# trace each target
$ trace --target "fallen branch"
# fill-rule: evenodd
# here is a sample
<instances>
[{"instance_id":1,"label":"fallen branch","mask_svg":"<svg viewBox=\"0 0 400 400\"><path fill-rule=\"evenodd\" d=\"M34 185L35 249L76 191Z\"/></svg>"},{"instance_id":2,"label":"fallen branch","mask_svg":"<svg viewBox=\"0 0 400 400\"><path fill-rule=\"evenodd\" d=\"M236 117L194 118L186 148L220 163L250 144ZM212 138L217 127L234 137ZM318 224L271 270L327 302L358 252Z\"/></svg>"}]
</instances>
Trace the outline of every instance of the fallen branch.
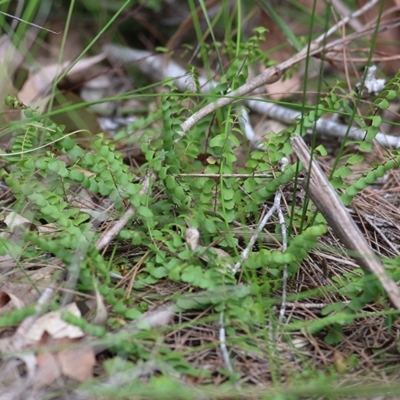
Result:
<instances>
[{"instance_id":1,"label":"fallen branch","mask_svg":"<svg viewBox=\"0 0 400 400\"><path fill-rule=\"evenodd\" d=\"M371 249L352 218L316 161L312 159L309 149L302 138L296 135L291 140L294 151L305 168L309 168L308 172L308 180L303 181L303 185L308 192L311 199L333 230L343 243L351 252L351 256L358 261L363 270L371 272L378 280L387 294L393 305L400 310L400 291L396 284L387 273L382 264Z\"/></svg>"},{"instance_id":2,"label":"fallen branch","mask_svg":"<svg viewBox=\"0 0 400 400\"><path fill-rule=\"evenodd\" d=\"M276 120L285 124L290 125L297 123L299 118L301 118L301 114L300 112L267 102L259 97L254 99L244 101L248 108L260 114L267 115L272 119ZM316 131L320 134L342 138L346 136L351 139L356 140L361 140L365 138L366 130L355 127L350 127L347 125L341 124L329 119L319 119L315 124ZM400 137L393 136L378 132L375 138L376 141L383 146L397 149L400 148ZM313 129L312 127L306 132L312 133Z\"/></svg>"}]
</instances>

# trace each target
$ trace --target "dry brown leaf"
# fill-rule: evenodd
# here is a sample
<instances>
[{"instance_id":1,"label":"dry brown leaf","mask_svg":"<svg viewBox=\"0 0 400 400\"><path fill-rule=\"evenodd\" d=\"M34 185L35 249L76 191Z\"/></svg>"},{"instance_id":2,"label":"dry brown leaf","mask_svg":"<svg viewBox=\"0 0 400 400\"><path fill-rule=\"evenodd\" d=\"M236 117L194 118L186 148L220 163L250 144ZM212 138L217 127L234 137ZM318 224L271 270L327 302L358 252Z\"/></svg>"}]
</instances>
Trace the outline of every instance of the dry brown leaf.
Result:
<instances>
[{"instance_id":1,"label":"dry brown leaf","mask_svg":"<svg viewBox=\"0 0 400 400\"><path fill-rule=\"evenodd\" d=\"M18 228L30 228L32 224L32 222L27 219L19 214L14 212L10 212L6 217L4 220L5 224L7 225L11 232L13 232Z\"/></svg>"},{"instance_id":2,"label":"dry brown leaf","mask_svg":"<svg viewBox=\"0 0 400 400\"><path fill-rule=\"evenodd\" d=\"M31 304L37 300L39 296L38 291L33 287L32 283L22 283L14 282L10 281L3 284L0 289L0 315L7 315L10 311L24 307L29 304Z\"/></svg>"},{"instance_id":3,"label":"dry brown leaf","mask_svg":"<svg viewBox=\"0 0 400 400\"><path fill-rule=\"evenodd\" d=\"M12 293L1 290L0 293L0 307L2 307L6 305L12 305L12 309L20 309L24 307L25 303L20 299Z\"/></svg>"},{"instance_id":4,"label":"dry brown leaf","mask_svg":"<svg viewBox=\"0 0 400 400\"><path fill-rule=\"evenodd\" d=\"M75 170L82 172L86 177L91 177L97 174L95 174L95 173L79 167L75 167ZM91 203L93 204L92 200ZM87 190L86 193L88 193ZM90 199L90 196L89 197Z\"/></svg>"},{"instance_id":5,"label":"dry brown leaf","mask_svg":"<svg viewBox=\"0 0 400 400\"><path fill-rule=\"evenodd\" d=\"M63 374L68 377L77 381L82 382L89 380L93 377L92 371L96 361L93 348L89 346L83 347L79 347L79 340L64 339L59 341L63 346L70 344L74 346L71 348L65 348L57 353Z\"/></svg>"},{"instance_id":6,"label":"dry brown leaf","mask_svg":"<svg viewBox=\"0 0 400 400\"><path fill-rule=\"evenodd\" d=\"M28 78L18 94L18 97L24 104L33 108L37 108L42 112L47 105L49 92L54 81L64 73L71 63L70 61L65 61L60 66L57 62L49 65L41 65L39 71L30 71ZM87 72L90 67L99 62L105 58L105 54L100 54L96 56L88 58L83 58L77 62L67 74L68 77L72 77L85 71Z\"/></svg>"},{"instance_id":7,"label":"dry brown leaf","mask_svg":"<svg viewBox=\"0 0 400 400\"><path fill-rule=\"evenodd\" d=\"M55 64L45 66L41 66L39 71L35 72L31 71L28 78L19 92L18 97L24 104L33 108L40 106L44 109L43 104L40 104L40 100L44 99L49 93L49 91L54 80L64 72L70 63L67 61L61 65Z\"/></svg>"},{"instance_id":8,"label":"dry brown leaf","mask_svg":"<svg viewBox=\"0 0 400 400\"><path fill-rule=\"evenodd\" d=\"M68 311L79 317L80 313L75 304L71 304L58 311L48 313L37 319L25 335L25 346L19 350L25 350L22 355L27 356L23 360L29 370L29 375L33 381L33 389L40 389L46 387L63 376L82 382L92 378L92 371L96 361L93 347L89 344L83 343L81 339L84 335L80 329L68 324L61 319L61 311ZM11 338L0 340L0 347L3 353L10 353L10 341ZM14 376L15 381L19 379L19 374Z\"/></svg>"},{"instance_id":9,"label":"dry brown leaf","mask_svg":"<svg viewBox=\"0 0 400 400\"><path fill-rule=\"evenodd\" d=\"M45 387L49 385L62 375L62 369L56 354L50 352L42 351L37 356L37 367L34 379L34 389L37 389ZM45 345L47 337L42 341Z\"/></svg>"},{"instance_id":10,"label":"dry brown leaf","mask_svg":"<svg viewBox=\"0 0 400 400\"><path fill-rule=\"evenodd\" d=\"M83 382L89 380L93 377L92 371L96 361L93 349L89 346L79 346L80 340L66 338L54 340L45 332L39 343L40 347L40 351L37 356L37 370L34 379L34 389L42 388L49 385L63 375L79 382Z\"/></svg>"},{"instance_id":11,"label":"dry brown leaf","mask_svg":"<svg viewBox=\"0 0 400 400\"><path fill-rule=\"evenodd\" d=\"M37 301L39 297L39 293L36 286L42 287L48 283L52 278L53 273L61 267L55 266L47 266L39 269L28 271L13 271L12 278L0 285L0 315L4 315L15 309L19 309ZM3 266L0 259L0 268Z\"/></svg>"},{"instance_id":12,"label":"dry brown leaf","mask_svg":"<svg viewBox=\"0 0 400 400\"><path fill-rule=\"evenodd\" d=\"M26 333L26 343L33 345L39 342L46 331L53 339L69 338L74 339L84 337L83 331L79 327L69 324L61 318L61 314L66 311L78 317L82 316L81 315L76 303L71 303L64 307L63 307L56 311L50 312L38 318L30 329Z\"/></svg>"},{"instance_id":13,"label":"dry brown leaf","mask_svg":"<svg viewBox=\"0 0 400 400\"><path fill-rule=\"evenodd\" d=\"M73 195L68 195L67 200L71 205L77 207L83 213L90 215L93 219L97 221L97 223L103 222L109 219L110 217L109 213L107 213L102 205L98 205L93 202L89 194L86 189L81 189L77 194ZM88 170L86 175L84 169L78 169L87 176L90 176Z\"/></svg>"},{"instance_id":14,"label":"dry brown leaf","mask_svg":"<svg viewBox=\"0 0 400 400\"><path fill-rule=\"evenodd\" d=\"M274 100L279 100L286 96L290 95L299 90L300 84L300 78L297 72L292 76L287 78L268 85L266 87L267 92L269 93L269 97Z\"/></svg>"},{"instance_id":15,"label":"dry brown leaf","mask_svg":"<svg viewBox=\"0 0 400 400\"><path fill-rule=\"evenodd\" d=\"M110 116L114 113L114 109L113 102L106 102L100 101L105 98L112 96L117 88L110 75L102 74L86 82L80 91L80 95L84 101L94 103L90 105L90 109L97 114L104 116Z\"/></svg>"},{"instance_id":16,"label":"dry brown leaf","mask_svg":"<svg viewBox=\"0 0 400 400\"><path fill-rule=\"evenodd\" d=\"M55 264L56 265L49 265L35 270L29 271L29 279L31 282L34 281L41 287L46 287L51 280L53 276L54 272L64 268L59 265ZM21 271L14 275L21 278L19 280L26 279L27 275L27 271Z\"/></svg>"},{"instance_id":17,"label":"dry brown leaf","mask_svg":"<svg viewBox=\"0 0 400 400\"><path fill-rule=\"evenodd\" d=\"M254 131L258 142L263 141L261 140L267 141L271 135L273 135L287 128L287 126L278 121L277 121L270 119L265 118L260 121L257 124L254 128Z\"/></svg>"},{"instance_id":18,"label":"dry brown leaf","mask_svg":"<svg viewBox=\"0 0 400 400\"><path fill-rule=\"evenodd\" d=\"M101 53L97 55L90 57L86 57L79 60L72 68L68 73L67 76L70 80L80 80L85 78L88 79L89 73L91 68L96 64L100 62L106 58L106 53Z\"/></svg>"}]
</instances>

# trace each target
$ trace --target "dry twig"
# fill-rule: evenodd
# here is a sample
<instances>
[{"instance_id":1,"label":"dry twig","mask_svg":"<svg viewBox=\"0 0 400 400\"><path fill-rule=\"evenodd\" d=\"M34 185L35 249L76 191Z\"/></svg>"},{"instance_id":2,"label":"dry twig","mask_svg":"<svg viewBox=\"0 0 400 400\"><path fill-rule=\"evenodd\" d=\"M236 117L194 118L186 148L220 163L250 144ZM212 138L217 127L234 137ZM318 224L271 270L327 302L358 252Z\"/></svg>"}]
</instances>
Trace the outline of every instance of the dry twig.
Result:
<instances>
[{"instance_id":1,"label":"dry twig","mask_svg":"<svg viewBox=\"0 0 400 400\"><path fill-rule=\"evenodd\" d=\"M136 212L136 209L131 205L126 211L124 215L112 226L112 228L106 231L103 236L100 237L96 244L96 249L101 250L107 246L117 235L124 227L130 220ZM145 194L148 192L150 181L150 176L147 175L143 180L142 187L138 194L140 196Z\"/></svg>"}]
</instances>

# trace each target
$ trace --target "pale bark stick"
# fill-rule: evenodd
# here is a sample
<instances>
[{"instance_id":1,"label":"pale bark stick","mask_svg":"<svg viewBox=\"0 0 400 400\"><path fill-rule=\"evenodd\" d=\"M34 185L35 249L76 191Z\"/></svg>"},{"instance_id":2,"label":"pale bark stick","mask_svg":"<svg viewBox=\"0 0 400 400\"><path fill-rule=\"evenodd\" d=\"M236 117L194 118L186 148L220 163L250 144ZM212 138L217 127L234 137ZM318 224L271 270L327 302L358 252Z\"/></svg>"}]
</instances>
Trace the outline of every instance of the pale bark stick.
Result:
<instances>
[{"instance_id":1,"label":"pale bark stick","mask_svg":"<svg viewBox=\"0 0 400 400\"><path fill-rule=\"evenodd\" d=\"M316 161L312 159L309 149L302 138L296 134L291 140L294 151L303 165L307 170L308 180L304 182L304 187L308 189L309 196L335 233L351 253L351 256L356 259L364 271L370 271L378 280L387 294L393 305L400 310L400 291L397 285L390 277L377 257L369 246L366 240L338 196Z\"/></svg>"}]
</instances>

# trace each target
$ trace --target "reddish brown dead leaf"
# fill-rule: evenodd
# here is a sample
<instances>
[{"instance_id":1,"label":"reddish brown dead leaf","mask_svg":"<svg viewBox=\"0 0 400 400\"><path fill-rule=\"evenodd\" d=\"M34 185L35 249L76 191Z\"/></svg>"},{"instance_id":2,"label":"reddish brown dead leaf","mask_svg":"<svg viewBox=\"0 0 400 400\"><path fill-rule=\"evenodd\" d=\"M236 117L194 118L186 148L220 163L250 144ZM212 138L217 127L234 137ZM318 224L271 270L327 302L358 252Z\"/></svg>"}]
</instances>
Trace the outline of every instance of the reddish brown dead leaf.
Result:
<instances>
[{"instance_id":1,"label":"reddish brown dead leaf","mask_svg":"<svg viewBox=\"0 0 400 400\"><path fill-rule=\"evenodd\" d=\"M80 340L62 339L58 342L66 348L58 352L58 359L60 363L63 374L68 377L77 381L82 382L90 380L93 376L93 368L96 362L95 356L93 348L89 346L79 347ZM66 347L69 345L73 346L70 348Z\"/></svg>"},{"instance_id":2,"label":"reddish brown dead leaf","mask_svg":"<svg viewBox=\"0 0 400 400\"><path fill-rule=\"evenodd\" d=\"M37 368L36 373L34 379L34 389L39 389L47 386L54 382L58 378L62 375L61 366L58 359L56 355L48 352L42 352L37 355Z\"/></svg>"},{"instance_id":3,"label":"reddish brown dead leaf","mask_svg":"<svg viewBox=\"0 0 400 400\"><path fill-rule=\"evenodd\" d=\"M92 347L88 346L83 347L79 346L80 340L66 338L53 340L45 331L39 343L40 347L40 351L37 356L37 367L34 388L42 388L49 385L63 375L79 382L83 382L89 380L93 377L92 371L96 361Z\"/></svg>"}]
</instances>

